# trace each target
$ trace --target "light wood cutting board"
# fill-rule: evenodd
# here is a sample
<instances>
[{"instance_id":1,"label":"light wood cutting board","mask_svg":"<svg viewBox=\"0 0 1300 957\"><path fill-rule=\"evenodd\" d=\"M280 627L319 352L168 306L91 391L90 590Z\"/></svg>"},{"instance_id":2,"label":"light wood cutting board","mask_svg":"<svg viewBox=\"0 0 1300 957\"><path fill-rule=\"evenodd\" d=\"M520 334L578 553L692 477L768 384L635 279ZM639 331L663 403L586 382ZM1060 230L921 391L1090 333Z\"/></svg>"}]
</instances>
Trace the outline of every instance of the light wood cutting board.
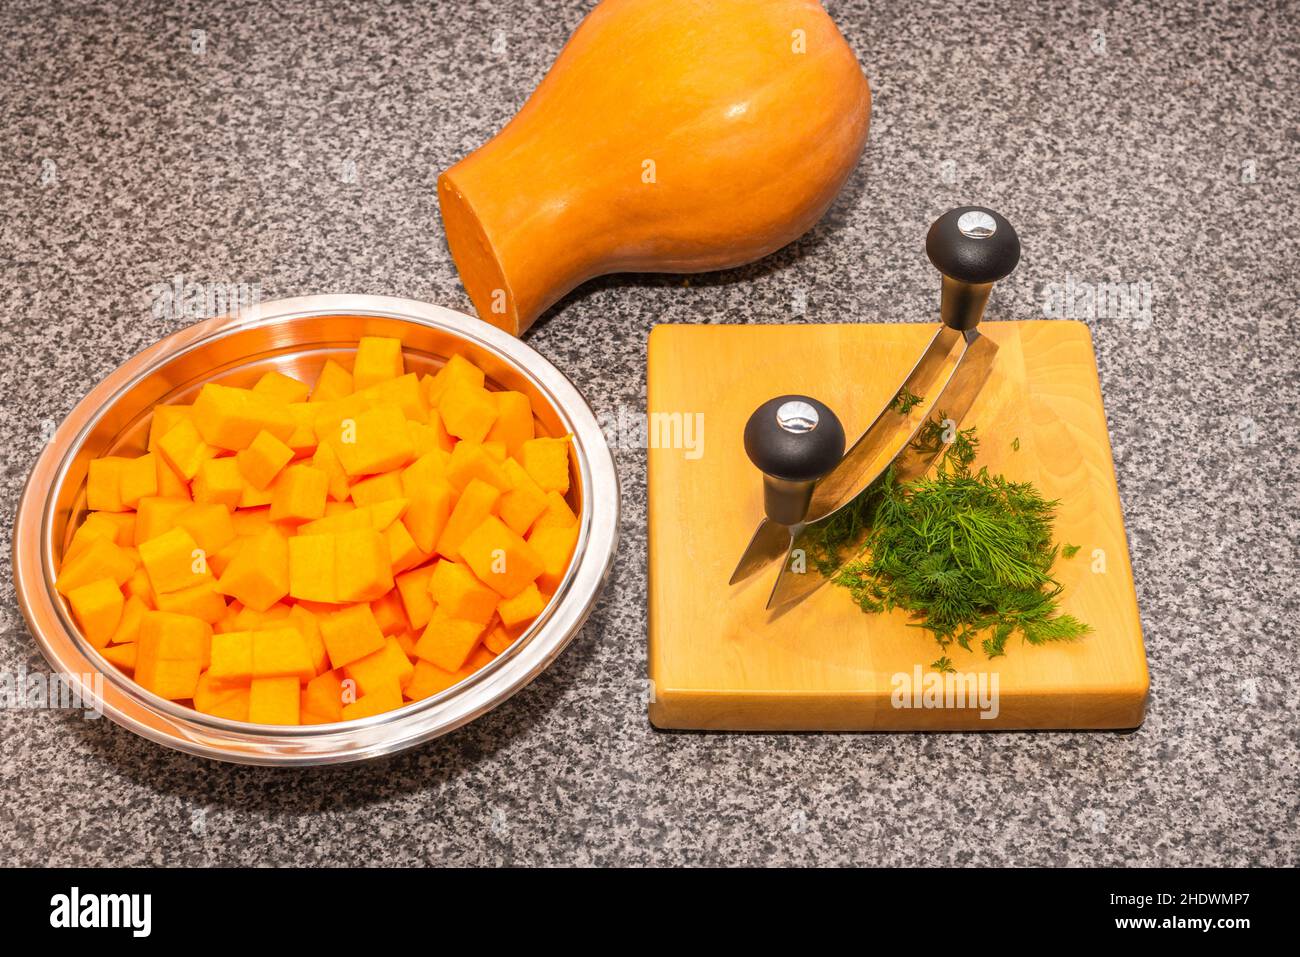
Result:
<instances>
[{"instance_id":1,"label":"light wood cutting board","mask_svg":"<svg viewBox=\"0 0 1300 957\"><path fill-rule=\"evenodd\" d=\"M842 419L850 444L893 393L934 332L934 325L659 325L650 336L647 404L651 415L702 415L702 446L649 450L649 638L650 720L660 728L731 730L879 730L1120 729L1137 727L1144 718L1148 676L1136 598L1092 344L1086 325L1063 321L987 322L980 329L1000 346L992 374L963 425L975 424L982 443L978 463L1017 480L1032 480L1046 497L1058 499L1057 541L1081 546L1075 558L1057 560L1056 575L1064 586L1061 608L1093 626L1093 633L1076 643L1034 647L1013 638L1004 656L993 659L952 646L946 653L959 675L939 675L929 667L943 652L929 633L910 626L905 613L865 615L841 587L827 585L783 615L764 610L776 564L732 588L727 581L762 512L760 477L741 447L744 422L761 402L783 393L808 393L828 403Z\"/></svg>"}]
</instances>

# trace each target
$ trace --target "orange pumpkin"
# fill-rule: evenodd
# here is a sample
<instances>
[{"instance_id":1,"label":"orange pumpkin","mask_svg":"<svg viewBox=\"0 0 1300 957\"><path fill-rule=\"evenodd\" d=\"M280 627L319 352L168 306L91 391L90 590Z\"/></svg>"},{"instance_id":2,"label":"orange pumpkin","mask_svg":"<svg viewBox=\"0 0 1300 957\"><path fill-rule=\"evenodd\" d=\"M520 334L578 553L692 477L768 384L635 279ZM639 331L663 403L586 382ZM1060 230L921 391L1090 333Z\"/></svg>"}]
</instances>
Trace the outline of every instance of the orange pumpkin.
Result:
<instances>
[{"instance_id":1,"label":"orange pumpkin","mask_svg":"<svg viewBox=\"0 0 1300 957\"><path fill-rule=\"evenodd\" d=\"M621 271L697 272L730 267L759 258L798 238L822 216L851 172L866 142L871 94L855 55L816 0L603 0L582 22L532 96L497 136L439 177L439 200L448 243L470 298L482 317L518 336L542 311L580 283L594 276Z\"/></svg>"}]
</instances>

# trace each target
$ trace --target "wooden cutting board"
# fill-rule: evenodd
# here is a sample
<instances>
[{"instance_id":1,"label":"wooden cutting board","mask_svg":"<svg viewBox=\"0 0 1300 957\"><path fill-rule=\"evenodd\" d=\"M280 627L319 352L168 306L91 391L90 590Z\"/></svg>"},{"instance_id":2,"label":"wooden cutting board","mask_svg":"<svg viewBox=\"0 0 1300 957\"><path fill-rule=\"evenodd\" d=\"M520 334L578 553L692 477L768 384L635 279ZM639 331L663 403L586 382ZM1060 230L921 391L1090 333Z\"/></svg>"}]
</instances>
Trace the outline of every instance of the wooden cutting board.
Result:
<instances>
[{"instance_id":1,"label":"wooden cutting board","mask_svg":"<svg viewBox=\"0 0 1300 957\"><path fill-rule=\"evenodd\" d=\"M894 392L937 328L932 325L659 325L649 342L649 634L650 720L660 728L731 730L884 730L1123 729L1143 721L1149 676L1091 336L1084 324L1062 321L987 322L980 329L1000 346L992 373L964 425L975 424L982 442L979 463L1012 479L1033 481L1047 498L1059 499L1057 541L1081 546L1073 559L1058 558L1055 573L1064 586L1061 608L1093 626L1094 632L1077 643L1034 647L1014 638L996 660L954 646L946 652L958 674L939 674L929 666L943 653L930 634L911 626L904 612L869 615L856 608L844 588L828 585L783 615L763 608L776 574L776 563L733 588L726 583L762 512L760 477L742 450L742 425L760 402L787 392L819 397L839 414L851 443ZM672 442L673 427L686 422L703 425Z\"/></svg>"}]
</instances>

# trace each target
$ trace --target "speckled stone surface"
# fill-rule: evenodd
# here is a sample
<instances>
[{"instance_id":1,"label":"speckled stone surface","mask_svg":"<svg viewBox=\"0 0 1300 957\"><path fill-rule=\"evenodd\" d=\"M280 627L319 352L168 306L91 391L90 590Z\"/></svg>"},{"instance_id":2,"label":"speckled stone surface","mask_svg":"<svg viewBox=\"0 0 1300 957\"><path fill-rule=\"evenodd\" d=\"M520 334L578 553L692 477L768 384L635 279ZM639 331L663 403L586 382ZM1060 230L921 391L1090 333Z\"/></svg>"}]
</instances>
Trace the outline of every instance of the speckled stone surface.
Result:
<instances>
[{"instance_id":1,"label":"speckled stone surface","mask_svg":"<svg viewBox=\"0 0 1300 957\"><path fill-rule=\"evenodd\" d=\"M656 733L645 721L645 457L635 449L617 452L624 497L623 539L615 576L590 623L551 670L501 708L445 739L367 766L294 773L213 765L156 747L111 724L48 711L0 712L0 860L20 864L744 864L1297 864L1300 754L1297 725L1300 363L1296 360L1300 201L1297 173L1300 12L1295 3L1007 3L829 2L874 87L873 123L866 156L832 213L800 242L751 267L703 277L618 277L594 282L570 297L528 336L606 413L644 408L646 334L655 322L928 321L938 290L920 242L931 219L950 206L977 201L1001 210L1020 228L1025 258L994 299L993 317L1041 318L1053 283L1144 283L1153 294L1146 317L1087 316L1095 339L1153 678L1150 717L1137 734L839 735L714 735ZM418 3L382 10L339 2L120 3L5 3L0 14L0 378L4 514L11 516L47 421L58 421L97 378L178 324L151 314L149 289L179 274L195 282L257 282L263 299L322 292L390 293L468 309L440 231L434 177L497 130L521 104L590 3ZM0 669L43 665L14 600L7 519L0 554Z\"/></svg>"}]
</instances>

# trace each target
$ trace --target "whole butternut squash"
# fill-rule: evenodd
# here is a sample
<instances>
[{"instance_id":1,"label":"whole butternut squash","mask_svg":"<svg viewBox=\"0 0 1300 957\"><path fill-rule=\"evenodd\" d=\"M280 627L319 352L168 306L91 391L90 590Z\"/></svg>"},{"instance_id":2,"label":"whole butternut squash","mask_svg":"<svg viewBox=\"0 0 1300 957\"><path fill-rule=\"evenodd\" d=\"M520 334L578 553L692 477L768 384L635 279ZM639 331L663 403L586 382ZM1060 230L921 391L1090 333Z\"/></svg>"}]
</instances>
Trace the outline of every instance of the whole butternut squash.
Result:
<instances>
[{"instance_id":1,"label":"whole butternut squash","mask_svg":"<svg viewBox=\"0 0 1300 957\"><path fill-rule=\"evenodd\" d=\"M577 285L594 276L620 271L697 272L730 267L760 258L799 237L822 216L849 175L866 143L870 106L869 86L851 49L817 0L602 0L582 22L527 103L495 138L438 177L439 201L449 246L469 296L482 317L518 336L541 312Z\"/></svg>"}]
</instances>

